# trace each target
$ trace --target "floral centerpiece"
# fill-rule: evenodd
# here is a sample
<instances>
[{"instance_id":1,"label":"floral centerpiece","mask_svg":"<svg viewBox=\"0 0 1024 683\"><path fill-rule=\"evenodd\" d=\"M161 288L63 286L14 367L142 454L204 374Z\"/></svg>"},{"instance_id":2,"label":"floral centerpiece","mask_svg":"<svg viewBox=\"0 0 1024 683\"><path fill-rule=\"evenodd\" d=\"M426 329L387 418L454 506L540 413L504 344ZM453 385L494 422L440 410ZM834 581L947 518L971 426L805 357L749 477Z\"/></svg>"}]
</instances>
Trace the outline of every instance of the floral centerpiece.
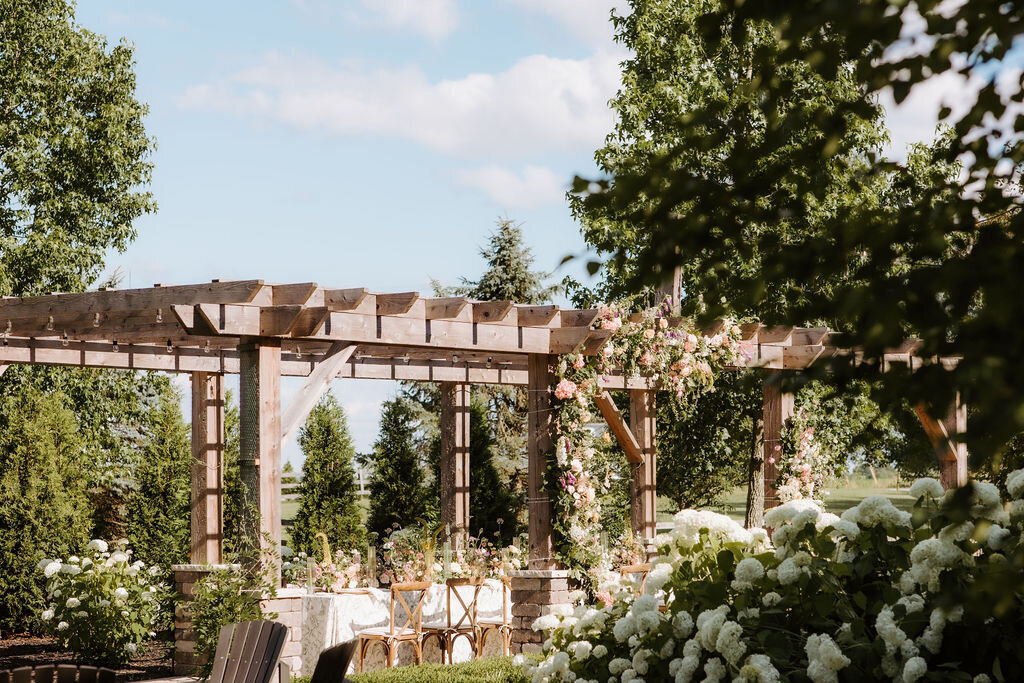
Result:
<instances>
[{"instance_id":1,"label":"floral centerpiece","mask_svg":"<svg viewBox=\"0 0 1024 683\"><path fill-rule=\"evenodd\" d=\"M727 322L714 335L697 334L687 328L670 325L665 306L629 316L614 307L601 307L592 327L612 333L596 357L573 353L561 356L557 369L557 383L554 388L559 425L551 474L557 493L553 524L556 534L556 551L561 561L581 578L601 561L601 504L599 494L611 487L606 473L602 479L597 476L599 455L589 423L595 418L595 397L603 390L602 379L617 370L628 377L641 377L651 386L670 391L680 396L712 388L716 374L721 366L741 362L740 328Z\"/></svg>"},{"instance_id":2,"label":"floral centerpiece","mask_svg":"<svg viewBox=\"0 0 1024 683\"><path fill-rule=\"evenodd\" d=\"M62 646L74 652L84 661L92 664L119 665L131 659L143 642L155 636L154 630L160 618L160 602L167 589L157 581L161 569L155 566L147 568L142 561L133 561L126 541L119 541L111 547L106 541L96 539L89 542L81 556L71 556L65 561L59 558L42 560L37 567L46 579L47 605L40 617L45 629L58 638Z\"/></svg>"},{"instance_id":3,"label":"floral centerpiece","mask_svg":"<svg viewBox=\"0 0 1024 683\"><path fill-rule=\"evenodd\" d=\"M1024 633L1024 469L1006 478L1010 500L1004 504L995 485L977 482L946 492L935 479L917 480L909 491L916 500L911 513L900 510L883 496L870 496L838 517L825 512L813 499L797 499L770 510L764 521L775 530L773 548L763 530L747 530L723 515L686 509L675 516L673 530L655 539L659 549L641 597L612 584L615 600L609 605L569 607L537 620L533 628L549 632L542 663L523 662L537 681L753 681L809 680L815 682L889 680L910 683L927 680L999 681L1024 680L1024 657L1019 646Z\"/></svg>"},{"instance_id":4,"label":"floral centerpiece","mask_svg":"<svg viewBox=\"0 0 1024 683\"><path fill-rule=\"evenodd\" d=\"M379 558L381 568L379 580L382 585L387 586L397 583L431 580L433 573L433 557L429 557L432 553L424 552L422 539L423 531L415 527L403 529L396 523L384 537Z\"/></svg>"}]
</instances>

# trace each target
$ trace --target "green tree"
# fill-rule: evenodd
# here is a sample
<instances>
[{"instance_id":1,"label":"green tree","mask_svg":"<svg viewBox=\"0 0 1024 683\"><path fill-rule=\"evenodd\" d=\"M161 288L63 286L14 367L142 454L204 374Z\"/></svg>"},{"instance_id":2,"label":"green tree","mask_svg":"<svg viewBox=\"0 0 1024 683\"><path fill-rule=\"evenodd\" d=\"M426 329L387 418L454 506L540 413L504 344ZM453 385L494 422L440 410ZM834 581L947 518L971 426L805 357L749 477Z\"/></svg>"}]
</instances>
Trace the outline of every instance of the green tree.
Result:
<instances>
[{"instance_id":1,"label":"green tree","mask_svg":"<svg viewBox=\"0 0 1024 683\"><path fill-rule=\"evenodd\" d=\"M1023 29L1018 5L984 0L951 7L934 0L897 5L884 0L866 0L853 11L843 3L798 2L778 3L724 1L693 4L685 28L708 57L746 41L760 29L773 39L759 42L735 87L745 106L738 110L715 100L693 100L682 117L657 116L671 132L671 145L639 152L637 163L607 169L615 179L602 181L582 202L590 209L643 230L629 246L618 244L610 234L601 239L633 283L653 285L678 264L697 273L688 311L709 318L758 310L768 324L824 320L846 334L841 343L862 347L864 356L833 358L816 369L839 377L877 380L875 395L887 405L925 403L938 415L944 413L958 391L976 407L967 439L976 458L998 455L1000 447L1024 427L1024 366L1018 361L1024 333L1018 324L1024 304L1016 292L1024 256L1017 179L1024 152L1010 105L1021 100L1020 79L995 78ZM890 87L898 104L923 80L952 73L979 83L955 116L948 106L939 110L951 133L923 170L875 155L862 134L879 118L878 94ZM922 340L917 352L926 362L912 374L900 368L881 374L879 356L902 341L909 330ZM680 34L659 26L650 39L674 47ZM843 85L833 96L808 96L821 82ZM648 3L633 3L643 11L636 20L618 19L620 27L644 20ZM942 356L961 358L954 368L927 360ZM694 154L712 157L712 165L689 163ZM881 188L887 202L863 201ZM915 49L905 49L904 30L913 33ZM961 173L948 173L951 166L963 162Z\"/></svg>"},{"instance_id":2,"label":"green tree","mask_svg":"<svg viewBox=\"0 0 1024 683\"><path fill-rule=\"evenodd\" d=\"M550 277L550 273L532 270L534 263L533 251L525 245L521 224L506 218L497 220L497 229L490 234L487 245L481 248L480 253L487 263L487 269L478 281L461 278L461 286L446 289L447 295L466 296L483 301L512 301L525 304L541 304L549 302L560 289L559 285L546 285L545 281Z\"/></svg>"},{"instance_id":3,"label":"green tree","mask_svg":"<svg viewBox=\"0 0 1024 683\"><path fill-rule=\"evenodd\" d=\"M319 547L315 535L320 531L326 535L332 548L349 549L362 547L365 541L365 528L361 521L357 498L353 464L355 453L343 408L331 394L327 394L313 409L299 435L299 444L305 456L302 481L299 488L300 504L291 531L293 550L312 555Z\"/></svg>"},{"instance_id":4,"label":"green tree","mask_svg":"<svg viewBox=\"0 0 1024 683\"><path fill-rule=\"evenodd\" d=\"M421 444L416 433L416 408L409 399L401 397L385 402L383 407L379 435L374 447L372 462L373 470L369 485L370 499L370 512L367 527L369 531L382 535L396 523L403 527L426 514L428 494L424 485L424 467Z\"/></svg>"},{"instance_id":5,"label":"green tree","mask_svg":"<svg viewBox=\"0 0 1024 683\"><path fill-rule=\"evenodd\" d=\"M135 486L127 500L127 535L138 559L152 565L158 565L169 578L171 564L188 562L190 547L191 446L189 426L182 419L180 394L167 380L154 408L144 426L138 462L135 468Z\"/></svg>"},{"instance_id":6,"label":"green tree","mask_svg":"<svg viewBox=\"0 0 1024 683\"><path fill-rule=\"evenodd\" d=\"M108 248L123 250L134 237L133 220L156 208L150 194L139 189L150 181L152 165L148 160L156 143L146 135L142 122L148 108L135 99L134 51L125 41L109 49L105 38L76 25L71 4L62 0L1 0L0 5L0 167L0 293L21 295L51 291L80 291L97 279Z\"/></svg>"},{"instance_id":7,"label":"green tree","mask_svg":"<svg viewBox=\"0 0 1024 683\"><path fill-rule=\"evenodd\" d=\"M0 628L18 631L30 630L36 626L43 603L43 577L35 565L44 557L66 557L82 548L88 539L90 524L85 481L81 467L83 444L74 415L64 406L59 398L31 389L0 399L0 578Z\"/></svg>"},{"instance_id":8,"label":"green tree","mask_svg":"<svg viewBox=\"0 0 1024 683\"><path fill-rule=\"evenodd\" d=\"M225 441L223 457L223 480L224 484L223 517L224 549L226 553L237 552L240 538L241 520L241 511L240 506L241 496L239 427L240 425L238 404L232 391L225 391L225 414L224 419Z\"/></svg>"}]
</instances>

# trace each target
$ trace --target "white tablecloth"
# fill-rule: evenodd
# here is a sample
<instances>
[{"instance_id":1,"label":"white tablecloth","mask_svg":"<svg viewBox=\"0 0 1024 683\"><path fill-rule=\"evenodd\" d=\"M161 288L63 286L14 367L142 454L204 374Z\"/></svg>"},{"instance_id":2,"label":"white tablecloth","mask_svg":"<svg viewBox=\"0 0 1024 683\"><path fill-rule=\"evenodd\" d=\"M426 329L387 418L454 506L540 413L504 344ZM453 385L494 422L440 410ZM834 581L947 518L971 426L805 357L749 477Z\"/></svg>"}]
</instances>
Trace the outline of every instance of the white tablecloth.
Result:
<instances>
[{"instance_id":1,"label":"white tablecloth","mask_svg":"<svg viewBox=\"0 0 1024 683\"><path fill-rule=\"evenodd\" d=\"M360 591L340 594L324 593L306 594L302 599L302 675L312 675L319 653L332 645L357 638L360 631L366 628L389 625L390 591L383 589L361 589ZM479 618L501 618L503 584L497 580L488 579L481 588L477 605ZM446 618L446 590L444 584L433 584L423 603L423 624L444 622ZM385 663L382 645L373 644L368 648L363 670L383 668ZM467 638L460 637L455 641L454 662L469 661L474 656ZM412 644L405 643L398 647L395 665L415 663ZM424 662L440 662L440 654L435 637L431 638L424 647ZM487 638L485 655L501 653L501 637L495 634ZM396 619L401 623L404 614L401 605L396 602ZM452 598L454 616L457 621L460 614L455 597ZM353 659L351 673L355 673L358 662L358 651ZM468 602L471 591L465 596Z\"/></svg>"}]
</instances>

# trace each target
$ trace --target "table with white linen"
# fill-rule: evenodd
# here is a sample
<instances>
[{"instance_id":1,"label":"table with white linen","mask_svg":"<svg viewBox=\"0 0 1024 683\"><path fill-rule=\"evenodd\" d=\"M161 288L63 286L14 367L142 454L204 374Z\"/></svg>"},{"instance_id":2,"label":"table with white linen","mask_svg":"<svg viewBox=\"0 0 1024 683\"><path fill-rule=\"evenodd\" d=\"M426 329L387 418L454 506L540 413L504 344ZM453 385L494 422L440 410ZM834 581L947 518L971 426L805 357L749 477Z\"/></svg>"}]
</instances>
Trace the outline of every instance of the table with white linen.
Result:
<instances>
[{"instance_id":1,"label":"table with white linen","mask_svg":"<svg viewBox=\"0 0 1024 683\"><path fill-rule=\"evenodd\" d=\"M304 675L311 675L321 652L330 646L357 638L360 631L371 627L389 626L390 591L386 589L352 589L342 593L313 593L302 596L302 671ZM487 578L481 587L477 603L478 619L500 619L502 615L502 591L506 589L501 581ZM423 603L423 624L446 623L446 588L444 584L434 583L429 589ZM379 643L374 643L368 648L363 670L383 668L385 664L383 648ZM467 638L459 637L455 642L453 657L455 662L469 661L474 655ZM407 643L398 646L395 665L411 664L415 662L413 647ZM440 662L440 656L436 638L430 637L424 648L424 662ZM484 655L502 654L502 639L497 633L488 636ZM401 623L404 615L401 604L396 602L396 619ZM461 613L454 595L452 600L455 622ZM358 664L358 650L349 671L354 673ZM467 602L470 596L463 593ZM410 608L416 607L410 601Z\"/></svg>"}]
</instances>

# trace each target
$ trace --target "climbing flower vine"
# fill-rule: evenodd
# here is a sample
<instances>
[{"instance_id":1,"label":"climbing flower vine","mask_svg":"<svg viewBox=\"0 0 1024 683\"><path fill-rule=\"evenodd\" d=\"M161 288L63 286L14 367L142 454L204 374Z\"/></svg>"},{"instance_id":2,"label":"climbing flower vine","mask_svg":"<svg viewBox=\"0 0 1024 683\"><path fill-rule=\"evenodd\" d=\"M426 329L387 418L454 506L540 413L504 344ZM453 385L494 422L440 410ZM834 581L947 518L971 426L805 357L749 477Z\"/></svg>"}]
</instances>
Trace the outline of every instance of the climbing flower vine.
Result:
<instances>
[{"instance_id":1,"label":"climbing flower vine","mask_svg":"<svg viewBox=\"0 0 1024 683\"><path fill-rule=\"evenodd\" d=\"M612 488L607 467L600 467L597 437L590 426L595 417L595 399L604 389L602 381L613 373L645 379L648 386L683 397L712 389L717 374L723 366L745 362L741 348L739 327L727 322L712 334L705 334L684 326L670 323L665 306L629 315L615 307L605 306L600 308L591 328L612 332L607 341L595 356L571 353L560 356L556 372L557 382L554 388L559 431L551 464L551 483L555 490L553 526L557 558L579 578L583 579L600 565L603 553L600 494Z\"/></svg>"}]
</instances>

